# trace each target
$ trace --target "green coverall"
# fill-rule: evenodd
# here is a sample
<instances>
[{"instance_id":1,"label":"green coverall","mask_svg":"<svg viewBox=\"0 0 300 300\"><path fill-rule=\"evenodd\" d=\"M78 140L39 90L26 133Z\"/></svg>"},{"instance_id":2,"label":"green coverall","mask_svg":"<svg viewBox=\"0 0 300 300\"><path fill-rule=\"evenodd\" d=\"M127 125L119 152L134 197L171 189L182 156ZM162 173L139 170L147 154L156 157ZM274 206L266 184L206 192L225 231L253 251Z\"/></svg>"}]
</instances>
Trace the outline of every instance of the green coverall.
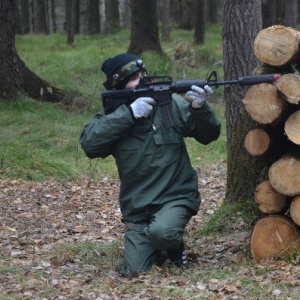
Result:
<instances>
[{"instance_id":1,"label":"green coverall","mask_svg":"<svg viewBox=\"0 0 300 300\"><path fill-rule=\"evenodd\" d=\"M172 109L176 124L170 128L166 128L162 119L159 108L155 107L148 118L135 120L127 106L122 105L109 115L105 115L103 110L96 114L95 118L85 126L80 138L80 144L89 158L106 157L111 155L115 158L121 183L120 188L119 200L122 216L122 221L126 224L125 237L125 263L123 271L123 276L134 276L149 269L155 261L156 250L160 249L165 251L177 249L183 241L183 231L192 216L197 214L201 200L198 188L198 180L196 172L192 166L186 148L184 137L194 137L199 143L207 144L215 140L219 137L221 125L210 105L206 101L200 109L193 109L187 101L177 94L173 94Z\"/></svg>"}]
</instances>

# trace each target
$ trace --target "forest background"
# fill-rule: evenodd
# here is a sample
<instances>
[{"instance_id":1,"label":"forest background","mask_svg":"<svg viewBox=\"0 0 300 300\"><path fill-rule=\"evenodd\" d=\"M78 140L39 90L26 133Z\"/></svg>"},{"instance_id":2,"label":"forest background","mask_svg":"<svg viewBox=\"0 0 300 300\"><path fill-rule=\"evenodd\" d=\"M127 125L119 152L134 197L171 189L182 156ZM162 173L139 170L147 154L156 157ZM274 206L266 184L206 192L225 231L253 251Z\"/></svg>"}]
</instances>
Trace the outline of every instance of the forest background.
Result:
<instances>
[{"instance_id":1,"label":"forest background","mask_svg":"<svg viewBox=\"0 0 300 300\"><path fill-rule=\"evenodd\" d=\"M47 102L41 89L36 100L21 92L8 99L1 93L0 110L0 124L1 230L3 234L0 272L4 283L1 291L3 299L58 299L74 299L75 295L89 299L116 299L140 297L153 297L157 299L227 299L247 299L258 296L292 298L298 293L299 270L295 256L288 261L273 262L264 266L251 262L245 242L245 235L254 219L254 209L248 201L231 208L226 207L216 213L201 230L215 231L213 236L203 238L198 227L191 229L188 245L198 244L198 250L191 254L194 261L193 272L187 271L182 274L172 269L159 270L150 276L130 282L123 281L113 273L121 257L119 224L112 221L119 216L115 204L117 197L117 173L112 159L89 161L78 145L78 137L83 126L101 107L100 93L104 79L100 71L101 62L108 57L129 50L131 39L131 13L129 1L70 1L62 2L53 1L19 1L16 43L16 49L20 57L33 72L67 94L72 103L59 102L55 103ZM222 23L224 12L223 1L158 1L159 39L161 49L165 55L153 50L141 53L152 75L170 75L176 80L195 78L206 78L210 70L217 70L221 80L224 76L222 36ZM225 189L225 180L227 156L225 105L222 88L215 90L211 102L223 124L221 139L207 148L187 140L192 162L196 169L207 176L202 180L216 182L219 177L223 180L220 184ZM276 24L282 24L296 28L298 23L298 1L261 1L262 28ZM94 231L77 226L87 213L93 209L97 210L95 203L85 210L93 191L101 194L100 214L103 219L94 228L100 230L104 243L93 243L100 239ZM73 200L74 210L70 219L55 209L64 208L67 215L71 211L59 205L59 194L77 192ZM214 205L208 208L214 211L221 205L222 199L213 199ZM231 238L221 230L224 218L228 218L227 228ZM53 232L48 236L44 227L54 223ZM242 205L249 209L248 215L240 215ZM52 217L48 224L40 221L48 215ZM221 198L213 183L211 191ZM199 2L205 9L200 12L196 9ZM33 203L42 208L42 212L33 207ZM69 225L62 225L63 219L70 221ZM61 220L55 220L53 213L57 213ZM33 223L19 222L33 218ZM242 9L245 1L238 1ZM104 201L111 209L104 208ZM91 240L86 237L95 233ZM286 273L290 280L284 280ZM199 269L199 258L202 264Z\"/></svg>"},{"instance_id":2,"label":"forest background","mask_svg":"<svg viewBox=\"0 0 300 300\"><path fill-rule=\"evenodd\" d=\"M208 75L210 70L221 66L220 78L232 79L252 73L257 63L252 50L254 37L261 28L277 24L296 27L298 19L298 1L252 1L248 3L232 1L197 1L193 0L148 2L144 1L101 1L97 0L61 2L51 1L5 1L1 4L16 3L15 15L8 15L3 8L2 28L8 27L2 32L3 40L1 54L4 58L0 74L1 78L0 93L5 96L19 90L34 99L60 103L67 106L79 106L83 109L92 107L93 99L73 88L61 86L55 87L55 80L48 84L51 78L37 76L27 67L14 51L15 37L16 32L23 36L34 34L47 37L51 33L67 33L67 44L74 47L76 34L80 37L93 37L100 34L108 38L99 47L98 67L106 57L117 53L109 48L111 33L129 29L129 44L124 44L123 52L127 51L141 55L153 66L151 73L155 75L169 74L176 79L197 78ZM258 170L262 168L264 162L253 162L246 157L243 164L238 159L241 155L241 137L251 124L246 117L239 118L243 109L240 99L245 90L233 87L226 87L224 95L225 110L226 126L228 158L229 162L226 199L232 202L251 196L257 176ZM217 49L221 55L216 59L209 57L211 50L207 48L205 36L207 24L222 24L222 42ZM162 49L160 41L172 41L170 34L176 30L184 30L193 34L192 43L177 43L172 48ZM187 73L183 66L191 67L192 73ZM81 58L89 59L87 52ZM238 63L234 60L238 55L240 58ZM248 24L242 14L249 20ZM239 136L234 132L242 132ZM170 49L173 53L168 56ZM148 58L149 54L155 57ZM248 166L241 169L242 165ZM221 95L219 91L216 96Z\"/></svg>"}]
</instances>

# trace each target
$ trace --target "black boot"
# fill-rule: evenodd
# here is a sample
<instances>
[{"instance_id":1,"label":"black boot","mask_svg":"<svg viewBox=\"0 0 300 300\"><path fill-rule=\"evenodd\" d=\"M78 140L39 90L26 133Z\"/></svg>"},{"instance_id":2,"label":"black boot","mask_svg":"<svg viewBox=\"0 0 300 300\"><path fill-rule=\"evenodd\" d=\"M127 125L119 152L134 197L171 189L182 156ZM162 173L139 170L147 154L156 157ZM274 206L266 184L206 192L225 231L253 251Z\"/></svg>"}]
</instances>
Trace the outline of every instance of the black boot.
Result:
<instances>
[{"instance_id":1,"label":"black boot","mask_svg":"<svg viewBox=\"0 0 300 300\"><path fill-rule=\"evenodd\" d=\"M156 256L155 265L157 265L159 267L163 267L165 263L168 259L168 257L167 253L161 250L157 249L156 252Z\"/></svg>"},{"instance_id":2,"label":"black boot","mask_svg":"<svg viewBox=\"0 0 300 300\"><path fill-rule=\"evenodd\" d=\"M185 249L183 241L182 243L178 249L177 250L173 250L167 251L168 257L174 264L175 265L179 267L182 266L187 266L187 259Z\"/></svg>"}]
</instances>

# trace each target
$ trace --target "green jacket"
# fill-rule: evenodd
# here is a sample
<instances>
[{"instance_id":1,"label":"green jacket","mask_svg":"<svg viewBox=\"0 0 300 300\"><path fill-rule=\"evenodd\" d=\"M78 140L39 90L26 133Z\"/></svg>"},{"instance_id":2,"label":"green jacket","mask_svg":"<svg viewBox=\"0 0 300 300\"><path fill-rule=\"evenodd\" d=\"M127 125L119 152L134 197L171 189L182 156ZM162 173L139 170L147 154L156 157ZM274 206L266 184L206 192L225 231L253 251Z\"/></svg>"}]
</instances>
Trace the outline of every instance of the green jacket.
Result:
<instances>
[{"instance_id":1,"label":"green jacket","mask_svg":"<svg viewBox=\"0 0 300 300\"><path fill-rule=\"evenodd\" d=\"M218 138L220 133L220 123L216 117L210 105L206 103L199 109L193 109L190 104L179 95L173 94L172 108L176 121L176 126L167 129L164 125L160 115L159 109L154 109L149 117L145 119L134 120L130 111L126 106L122 105L111 114L105 115L103 110L96 114L95 118L85 126L80 138L80 144L89 158L106 157L111 155L115 158L121 183L119 198L123 221L133 222L147 219L164 204L173 201L178 201L178 204L189 207L193 215L197 213L201 200L199 192L197 175L190 162L184 139L186 137L194 137L199 143L207 144Z\"/></svg>"}]
</instances>

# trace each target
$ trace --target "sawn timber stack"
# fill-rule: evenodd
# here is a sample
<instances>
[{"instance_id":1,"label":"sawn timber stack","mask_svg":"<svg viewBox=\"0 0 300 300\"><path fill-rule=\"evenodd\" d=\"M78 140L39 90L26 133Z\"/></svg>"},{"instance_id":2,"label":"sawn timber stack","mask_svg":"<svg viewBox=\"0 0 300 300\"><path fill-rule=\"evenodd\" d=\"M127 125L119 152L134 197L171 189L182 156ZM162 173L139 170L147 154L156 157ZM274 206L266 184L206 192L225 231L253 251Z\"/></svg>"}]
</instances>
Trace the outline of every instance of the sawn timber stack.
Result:
<instances>
[{"instance_id":1,"label":"sawn timber stack","mask_svg":"<svg viewBox=\"0 0 300 300\"><path fill-rule=\"evenodd\" d=\"M257 126L246 134L244 144L246 151L253 156L266 156L269 162L268 170L263 172L255 191L255 202L262 215L258 222L254 225L250 243L252 256L257 261L285 256L289 253L295 251L300 252L300 71L300 47L300 32L295 29L279 25L275 25L260 31L254 42L254 52L261 65L255 72L256 74L281 73L281 77L272 84L263 83L249 88L242 101L247 112Z\"/></svg>"}]
</instances>

